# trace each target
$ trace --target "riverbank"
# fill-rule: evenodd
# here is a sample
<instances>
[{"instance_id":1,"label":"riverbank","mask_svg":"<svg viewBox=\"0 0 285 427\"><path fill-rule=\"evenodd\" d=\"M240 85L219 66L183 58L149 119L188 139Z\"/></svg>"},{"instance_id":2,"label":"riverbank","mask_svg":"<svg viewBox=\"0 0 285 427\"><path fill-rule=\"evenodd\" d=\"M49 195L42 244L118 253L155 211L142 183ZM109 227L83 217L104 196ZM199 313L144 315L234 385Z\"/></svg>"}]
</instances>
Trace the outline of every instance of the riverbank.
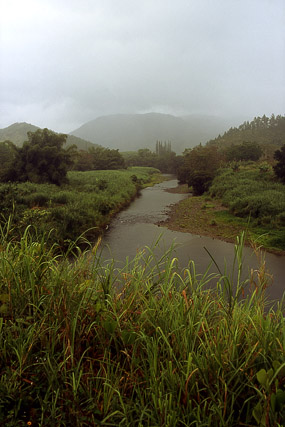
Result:
<instances>
[{"instance_id":1,"label":"riverbank","mask_svg":"<svg viewBox=\"0 0 285 427\"><path fill-rule=\"evenodd\" d=\"M237 236L243 231L247 231L246 245L252 245L254 241L259 246L261 245L264 250L279 255L285 255L285 249L274 244L278 237L279 230L274 230L264 227L255 227L250 224L247 219L237 217L233 215L223 206L221 201L207 196L192 196L189 192L189 197L179 202L178 204L171 206L168 218L159 224L165 226L171 230L194 234L203 236L207 236L228 242L234 243ZM166 191L183 194L188 192L188 185L179 185L174 189Z\"/></svg>"},{"instance_id":2,"label":"riverbank","mask_svg":"<svg viewBox=\"0 0 285 427\"><path fill-rule=\"evenodd\" d=\"M10 216L13 225L10 231L16 239L20 239L26 227L30 227L39 240L50 233L49 241L58 244L61 248L68 247L70 241L77 241L78 237L82 235L88 240L93 241L106 229L117 213L126 208L139 195L142 188L162 181L161 175L157 169L145 167L135 167L125 170L104 170L79 172L71 170L68 174L68 182L60 187L53 184L37 184L29 182L13 184L7 183L0 184L0 209L2 216L0 220L0 225L5 223Z\"/></svg>"}]
</instances>

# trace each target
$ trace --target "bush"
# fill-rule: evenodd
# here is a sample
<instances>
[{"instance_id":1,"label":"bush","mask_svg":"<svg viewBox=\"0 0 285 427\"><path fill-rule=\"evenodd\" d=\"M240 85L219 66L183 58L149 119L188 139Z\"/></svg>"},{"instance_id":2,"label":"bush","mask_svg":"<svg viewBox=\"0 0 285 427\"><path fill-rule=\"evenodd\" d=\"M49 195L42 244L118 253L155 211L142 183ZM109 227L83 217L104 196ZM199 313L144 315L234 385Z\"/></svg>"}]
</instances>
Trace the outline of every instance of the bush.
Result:
<instances>
[{"instance_id":1,"label":"bush","mask_svg":"<svg viewBox=\"0 0 285 427\"><path fill-rule=\"evenodd\" d=\"M276 175L281 181L281 182L285 183L285 143L281 148L281 149L276 151L274 154L274 159L278 161L274 167L274 171Z\"/></svg>"},{"instance_id":2,"label":"bush","mask_svg":"<svg viewBox=\"0 0 285 427\"><path fill-rule=\"evenodd\" d=\"M48 195L43 193L34 193L36 194L31 194L25 197L25 203L30 207L39 206L37 207L42 207L47 206L47 205L49 201L50 200Z\"/></svg>"},{"instance_id":3,"label":"bush","mask_svg":"<svg viewBox=\"0 0 285 427\"><path fill-rule=\"evenodd\" d=\"M260 174L259 168L243 169L235 173L229 168L221 171L219 175L215 178L209 190L209 194L213 197L221 198L224 205L228 207L236 215L242 217L250 216L259 219L262 224L267 223L270 217L273 224L285 210L285 194L282 184L276 183L272 171L269 169Z\"/></svg>"},{"instance_id":4,"label":"bush","mask_svg":"<svg viewBox=\"0 0 285 427\"><path fill-rule=\"evenodd\" d=\"M70 184L59 187L53 184L37 184L28 182L15 184L0 184L0 207L2 215L1 221L5 221L13 211L16 227L13 232L17 238L21 235L23 228L30 224L37 225L39 235L53 228L53 239L63 245L66 240L70 239L74 240L88 229L87 236L94 239L109 222L112 216L131 201L139 191L140 185L151 180L152 175L159 172L155 168L137 168L119 171L109 171L69 172L68 176ZM135 175L138 181L133 181L131 177ZM43 212L49 213L45 216Z\"/></svg>"},{"instance_id":5,"label":"bush","mask_svg":"<svg viewBox=\"0 0 285 427\"><path fill-rule=\"evenodd\" d=\"M70 192L66 191L61 191L59 192L54 194L51 199L53 203L58 204L67 204L71 198Z\"/></svg>"}]
</instances>

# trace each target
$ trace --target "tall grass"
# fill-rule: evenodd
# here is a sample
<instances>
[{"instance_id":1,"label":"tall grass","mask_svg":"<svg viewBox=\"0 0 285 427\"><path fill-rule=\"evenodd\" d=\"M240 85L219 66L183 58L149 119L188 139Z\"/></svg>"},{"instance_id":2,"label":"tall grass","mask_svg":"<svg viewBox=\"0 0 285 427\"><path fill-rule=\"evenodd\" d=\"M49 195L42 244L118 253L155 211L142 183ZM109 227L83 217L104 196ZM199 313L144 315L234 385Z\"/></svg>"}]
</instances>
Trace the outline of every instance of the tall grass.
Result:
<instances>
[{"instance_id":1,"label":"tall grass","mask_svg":"<svg viewBox=\"0 0 285 427\"><path fill-rule=\"evenodd\" d=\"M238 171L234 171L230 168L223 169L219 175L214 180L210 188L209 192L211 196L221 198L225 206L229 208L231 212L240 217L246 217L250 216L257 219L257 224L285 225L285 219L284 215L285 209L285 196L284 185L275 181L274 176L271 170L264 172L255 166L251 165L250 167L243 167Z\"/></svg>"},{"instance_id":2,"label":"tall grass","mask_svg":"<svg viewBox=\"0 0 285 427\"><path fill-rule=\"evenodd\" d=\"M229 209L230 216L224 212L216 213L217 219L228 222L233 220L233 215L237 217L239 224L244 224L244 228L249 228L253 239L258 238L261 244L266 248L270 250L285 250L285 196L284 185L276 181L273 173L271 169L265 170L260 165L250 165L240 166L239 170L235 171L231 168L222 169L220 173L214 180L209 190L211 196L222 200L223 205Z\"/></svg>"},{"instance_id":3,"label":"tall grass","mask_svg":"<svg viewBox=\"0 0 285 427\"><path fill-rule=\"evenodd\" d=\"M266 306L264 275L262 271L254 277L241 282L242 256L242 242L235 247L237 264L232 275L224 273L196 275L194 262L190 262L188 267L180 272L177 260L168 252L159 259L154 257L154 250L146 248L119 270L113 263L105 264L100 260L100 243L83 253L76 243L70 244L67 254L58 254L57 248L47 244L48 236L36 241L28 227L18 242L9 239L11 223L0 228L0 373L0 423L6 426L71 426L218 426L247 425L278 426L285 422L284 400L285 396L285 326L282 300L274 311ZM250 291L246 299L241 299L241 290L248 285ZM68 261L70 252L74 257L73 262ZM210 290L209 281L216 283Z\"/></svg>"}]
</instances>

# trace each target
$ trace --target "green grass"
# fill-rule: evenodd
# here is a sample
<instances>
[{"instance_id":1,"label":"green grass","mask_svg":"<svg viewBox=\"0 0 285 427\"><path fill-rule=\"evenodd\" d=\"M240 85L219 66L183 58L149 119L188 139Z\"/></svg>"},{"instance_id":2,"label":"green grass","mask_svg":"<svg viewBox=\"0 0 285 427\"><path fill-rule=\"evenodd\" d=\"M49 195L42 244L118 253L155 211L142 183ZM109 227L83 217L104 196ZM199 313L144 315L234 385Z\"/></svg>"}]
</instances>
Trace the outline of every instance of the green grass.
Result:
<instances>
[{"instance_id":1,"label":"green grass","mask_svg":"<svg viewBox=\"0 0 285 427\"><path fill-rule=\"evenodd\" d=\"M235 226L239 226L241 230L247 230L249 241L257 242L260 246L269 251L277 252L281 251L285 251L285 227L280 225L273 228L272 224L266 225L257 225L257 223L253 221L250 221L250 218L244 218L238 217L226 210L213 213L218 224L222 225L225 224L231 224Z\"/></svg>"},{"instance_id":2,"label":"green grass","mask_svg":"<svg viewBox=\"0 0 285 427\"><path fill-rule=\"evenodd\" d=\"M170 250L157 260L153 248L146 248L120 269L115 269L112 260L108 265L100 261L99 244L85 252L80 251L76 243L70 244L66 253L59 253L56 246L48 245L48 236L35 240L30 228L25 230L19 241L11 240L11 222L0 228L0 414L0 424L7 426L121 426L222 426L245 425L278 426L285 422L284 400L285 396L285 325L282 302L273 310L265 302L266 279L265 266L261 259L260 270L253 276L241 282L243 235L235 247L236 262L232 273L196 275L194 263L190 262L189 267L181 271ZM249 295L241 301L242 293L247 290ZM73 253L73 262L68 260Z\"/></svg>"},{"instance_id":3,"label":"green grass","mask_svg":"<svg viewBox=\"0 0 285 427\"><path fill-rule=\"evenodd\" d=\"M259 238L260 243L266 248L276 250L285 250L285 189L284 185L276 181L273 173L270 168L264 172L256 165L249 165L240 167L239 171L234 171L230 168L222 169L220 173L214 180L209 190L210 195L221 200L224 206L228 208L228 212L219 212L215 214L218 220L222 220L229 223L231 222L245 226L247 223L251 234L254 239Z\"/></svg>"},{"instance_id":4,"label":"green grass","mask_svg":"<svg viewBox=\"0 0 285 427\"><path fill-rule=\"evenodd\" d=\"M250 216L257 220L257 224L274 224L284 225L285 199L285 194L284 185L275 181L274 176L272 171L262 172L254 164L249 167L241 168L238 172L234 172L231 168L222 169L220 174L214 180L210 188L209 192L212 197L217 197L222 199L224 205L229 208L231 212L240 217L246 217Z\"/></svg>"},{"instance_id":5,"label":"green grass","mask_svg":"<svg viewBox=\"0 0 285 427\"><path fill-rule=\"evenodd\" d=\"M53 230L51 238L54 242L58 242L63 246L69 245L67 241L76 239L81 233L86 232L86 237L93 238L99 235L115 214L130 203L136 196L142 187L148 183L152 184L157 178L159 171L153 168L137 167L126 170L110 171L68 172L69 184L60 187L50 184L34 184L29 182L17 184L0 184L0 208L2 216L2 224L6 221L13 210L14 215L15 231L19 236L30 223L37 228L37 233L40 237L46 232Z\"/></svg>"}]
</instances>

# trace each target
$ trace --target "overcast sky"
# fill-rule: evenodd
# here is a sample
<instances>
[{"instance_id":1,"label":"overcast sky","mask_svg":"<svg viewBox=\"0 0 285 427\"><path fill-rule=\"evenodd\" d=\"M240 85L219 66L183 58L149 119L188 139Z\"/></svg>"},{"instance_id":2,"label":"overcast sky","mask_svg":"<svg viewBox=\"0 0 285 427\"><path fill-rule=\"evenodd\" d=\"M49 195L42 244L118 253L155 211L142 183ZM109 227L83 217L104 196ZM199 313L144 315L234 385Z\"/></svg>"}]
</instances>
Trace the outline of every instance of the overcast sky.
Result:
<instances>
[{"instance_id":1,"label":"overcast sky","mask_svg":"<svg viewBox=\"0 0 285 427\"><path fill-rule=\"evenodd\" d=\"M238 116L249 120L258 115L284 114L285 110L285 0L0 0L1 7L0 16L1 37L0 42L0 128L23 121L62 132L70 132L84 123L102 115L118 113L141 113L153 111L177 115L201 113L222 116Z\"/></svg>"}]
</instances>

